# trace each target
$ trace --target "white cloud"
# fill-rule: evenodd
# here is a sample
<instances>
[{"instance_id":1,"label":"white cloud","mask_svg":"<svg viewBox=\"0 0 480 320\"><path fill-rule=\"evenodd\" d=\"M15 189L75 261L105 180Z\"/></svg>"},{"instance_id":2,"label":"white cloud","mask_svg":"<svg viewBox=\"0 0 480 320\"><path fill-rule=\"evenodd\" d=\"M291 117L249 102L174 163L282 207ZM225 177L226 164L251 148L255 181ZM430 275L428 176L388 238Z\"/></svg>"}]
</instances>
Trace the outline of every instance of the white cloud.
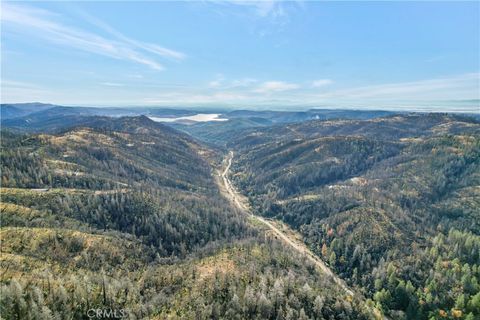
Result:
<instances>
[{"instance_id":1,"label":"white cloud","mask_svg":"<svg viewBox=\"0 0 480 320\"><path fill-rule=\"evenodd\" d=\"M476 73L466 74L442 78L406 82L365 86L361 87L338 90L316 96L322 98L361 99L390 99L394 100L409 99L428 99L432 100L439 99L478 99L480 94L480 74Z\"/></svg>"},{"instance_id":2,"label":"white cloud","mask_svg":"<svg viewBox=\"0 0 480 320\"><path fill-rule=\"evenodd\" d=\"M215 79L209 82L208 85L209 88L220 88L223 84L225 79L223 75L224 74L218 73L215 77Z\"/></svg>"},{"instance_id":3,"label":"white cloud","mask_svg":"<svg viewBox=\"0 0 480 320\"><path fill-rule=\"evenodd\" d=\"M112 82L101 82L103 83L99 83L104 86L117 87L123 87L124 85L124 84Z\"/></svg>"},{"instance_id":4,"label":"white cloud","mask_svg":"<svg viewBox=\"0 0 480 320\"><path fill-rule=\"evenodd\" d=\"M208 83L208 87L213 88L217 88L221 86L221 82L216 80L215 81L211 81Z\"/></svg>"},{"instance_id":5,"label":"white cloud","mask_svg":"<svg viewBox=\"0 0 480 320\"><path fill-rule=\"evenodd\" d=\"M233 80L231 83L231 87L248 87L253 85L259 81L253 78L244 78L242 79Z\"/></svg>"},{"instance_id":6,"label":"white cloud","mask_svg":"<svg viewBox=\"0 0 480 320\"><path fill-rule=\"evenodd\" d=\"M279 92L297 89L299 88L299 85L293 83L289 83L281 81L269 81L262 83L258 88L254 90L254 92L261 93L270 93Z\"/></svg>"},{"instance_id":7,"label":"white cloud","mask_svg":"<svg viewBox=\"0 0 480 320\"><path fill-rule=\"evenodd\" d=\"M253 78L245 78L230 80L225 78L222 74L218 74L215 79L209 82L208 83L208 87L214 89L220 89L224 90L235 89L247 88L251 87L259 81Z\"/></svg>"},{"instance_id":8,"label":"white cloud","mask_svg":"<svg viewBox=\"0 0 480 320\"><path fill-rule=\"evenodd\" d=\"M0 98L0 102L4 103L13 102L20 102L43 101L47 101L44 98L51 95L52 92L46 89L35 84L24 82L12 80L2 79L1 83Z\"/></svg>"},{"instance_id":9,"label":"white cloud","mask_svg":"<svg viewBox=\"0 0 480 320\"><path fill-rule=\"evenodd\" d=\"M221 86L222 82L223 81L217 80L213 80L215 81L210 81L208 84L209 87L212 88L217 88Z\"/></svg>"},{"instance_id":10,"label":"white cloud","mask_svg":"<svg viewBox=\"0 0 480 320\"><path fill-rule=\"evenodd\" d=\"M163 57L172 58L177 60L181 60L187 57L184 53L163 47L156 44L147 43L135 40L126 36L113 28L109 25L102 21L92 16L87 13L82 11L81 16L94 25L106 31L120 40L132 45L136 47Z\"/></svg>"},{"instance_id":11,"label":"white cloud","mask_svg":"<svg viewBox=\"0 0 480 320\"><path fill-rule=\"evenodd\" d=\"M329 85L333 83L333 81L329 79L320 79L312 82L312 87L321 87Z\"/></svg>"},{"instance_id":12,"label":"white cloud","mask_svg":"<svg viewBox=\"0 0 480 320\"><path fill-rule=\"evenodd\" d=\"M178 59L185 58L184 54L170 49L164 48L154 44L140 42L126 37L100 21L96 20L97 26L101 24L103 28L116 37L116 39L109 39L94 33L69 26L58 22L59 16L52 12L23 5L22 6L2 3L2 13L1 17L2 27L13 28L17 32L21 32L39 37L51 42L96 54L116 59L129 61L145 65L155 70L162 70L163 66L153 58L147 55L146 52L159 56Z\"/></svg>"},{"instance_id":13,"label":"white cloud","mask_svg":"<svg viewBox=\"0 0 480 320\"><path fill-rule=\"evenodd\" d=\"M227 14L231 14L235 16L241 17L248 22L249 31L258 36L263 37L283 31L286 26L291 22L291 12L304 8L303 1L299 0L294 1L272 0L211 0L205 2L216 4L217 7L215 11L220 13L222 15ZM221 5L224 10L217 10Z\"/></svg>"},{"instance_id":14,"label":"white cloud","mask_svg":"<svg viewBox=\"0 0 480 320\"><path fill-rule=\"evenodd\" d=\"M213 3L222 4L228 4L237 6L241 6L252 9L255 14L261 17L274 16L280 16L285 14L281 1L275 0L263 0L259 1L243 0L229 0L225 1L212 1Z\"/></svg>"},{"instance_id":15,"label":"white cloud","mask_svg":"<svg viewBox=\"0 0 480 320\"><path fill-rule=\"evenodd\" d=\"M39 88L37 85L26 82L11 80L6 79L2 79L1 82L2 89L4 87L12 87L37 89Z\"/></svg>"},{"instance_id":16,"label":"white cloud","mask_svg":"<svg viewBox=\"0 0 480 320\"><path fill-rule=\"evenodd\" d=\"M277 1L272 0L268 1L249 1L255 5L257 14L262 17L271 16L275 18L285 16L286 14L280 1Z\"/></svg>"},{"instance_id":17,"label":"white cloud","mask_svg":"<svg viewBox=\"0 0 480 320\"><path fill-rule=\"evenodd\" d=\"M184 53L159 46L155 44L142 43L142 42L135 41L131 43L145 50L150 52L155 53L160 56L173 58L179 60L183 60L186 56Z\"/></svg>"}]
</instances>

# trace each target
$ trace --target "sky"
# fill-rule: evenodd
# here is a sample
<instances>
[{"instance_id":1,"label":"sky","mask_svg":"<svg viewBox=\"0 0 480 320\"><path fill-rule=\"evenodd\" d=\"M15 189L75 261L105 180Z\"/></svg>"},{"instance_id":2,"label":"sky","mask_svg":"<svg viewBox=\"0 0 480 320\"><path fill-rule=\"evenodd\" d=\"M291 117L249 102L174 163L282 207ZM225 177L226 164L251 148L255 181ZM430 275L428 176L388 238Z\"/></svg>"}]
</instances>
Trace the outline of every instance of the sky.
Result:
<instances>
[{"instance_id":1,"label":"sky","mask_svg":"<svg viewBox=\"0 0 480 320\"><path fill-rule=\"evenodd\" d=\"M37 1L1 2L1 103L30 102L34 101L67 105L104 106L183 106L195 107L216 106L231 108L274 109L340 108L480 112L480 2L420 2L270 1L169 1L130 2L126 1L41 2Z\"/></svg>"}]
</instances>

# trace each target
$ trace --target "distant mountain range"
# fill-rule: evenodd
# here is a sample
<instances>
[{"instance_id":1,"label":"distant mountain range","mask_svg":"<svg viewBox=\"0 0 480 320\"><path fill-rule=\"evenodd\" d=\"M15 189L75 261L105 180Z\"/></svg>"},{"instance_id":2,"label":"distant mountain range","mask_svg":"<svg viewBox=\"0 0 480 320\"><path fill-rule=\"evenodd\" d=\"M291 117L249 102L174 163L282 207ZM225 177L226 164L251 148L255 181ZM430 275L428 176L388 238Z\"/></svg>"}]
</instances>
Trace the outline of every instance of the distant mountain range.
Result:
<instances>
[{"instance_id":1,"label":"distant mountain range","mask_svg":"<svg viewBox=\"0 0 480 320\"><path fill-rule=\"evenodd\" d=\"M183 109L145 107L125 107L121 108L107 107L69 107L49 104L35 103L25 103L21 104L0 104L1 126L23 131L34 132L48 131L53 132L60 128L76 126L86 121L92 116L102 116L115 117L143 115L162 118L177 118L194 115L200 113L208 113L212 111L197 109L187 110ZM397 114L407 114L397 112L374 110L346 110L324 109L313 109L306 111L298 111L292 112L280 111L228 110L218 111L221 118L230 119L220 124L215 124L216 129L211 137L212 130L208 130L212 123L195 122L191 121L186 123L178 122L169 123L171 126L198 136L204 135L206 140L215 141L219 140L215 135L219 135L221 131L228 132L249 127L260 127L266 125L299 122L310 120L356 119L359 120L377 118ZM480 115L468 114L468 116L480 119Z\"/></svg>"}]
</instances>

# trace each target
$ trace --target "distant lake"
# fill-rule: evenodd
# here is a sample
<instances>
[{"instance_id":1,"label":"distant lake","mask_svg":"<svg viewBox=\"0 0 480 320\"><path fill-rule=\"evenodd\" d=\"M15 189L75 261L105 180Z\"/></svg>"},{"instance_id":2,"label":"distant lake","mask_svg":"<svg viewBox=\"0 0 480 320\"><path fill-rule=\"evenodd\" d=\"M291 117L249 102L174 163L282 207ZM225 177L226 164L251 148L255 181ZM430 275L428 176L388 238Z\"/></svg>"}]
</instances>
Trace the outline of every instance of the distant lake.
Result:
<instances>
[{"instance_id":1,"label":"distant lake","mask_svg":"<svg viewBox=\"0 0 480 320\"><path fill-rule=\"evenodd\" d=\"M188 121L200 122L217 121L227 121L228 119L218 117L222 114L195 114L197 115L187 116L177 117L173 118L157 117L150 116L149 118L154 121L159 122L167 122Z\"/></svg>"}]
</instances>

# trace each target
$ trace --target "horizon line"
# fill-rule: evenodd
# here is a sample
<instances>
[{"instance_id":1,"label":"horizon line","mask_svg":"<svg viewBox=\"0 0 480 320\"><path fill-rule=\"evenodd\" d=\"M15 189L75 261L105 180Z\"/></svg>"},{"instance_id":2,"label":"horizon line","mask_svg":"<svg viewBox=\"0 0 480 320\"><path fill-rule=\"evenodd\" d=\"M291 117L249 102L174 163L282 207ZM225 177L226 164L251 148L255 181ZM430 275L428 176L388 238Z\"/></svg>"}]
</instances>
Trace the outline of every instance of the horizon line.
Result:
<instances>
[{"instance_id":1,"label":"horizon line","mask_svg":"<svg viewBox=\"0 0 480 320\"><path fill-rule=\"evenodd\" d=\"M453 102L472 102L476 105L457 107L454 109L445 109L446 105L420 105L416 106L412 105L384 106L385 107L371 106L349 105L348 106L340 105L310 105L306 104L286 105L271 105L263 104L241 105L236 106L231 103L217 104L204 104L200 103L196 104L191 103L187 104L154 104L150 105L128 104L123 105L103 104L72 104L68 103L64 104L34 101L24 102L1 102L0 106L9 105L35 104L50 105L56 107L87 108L117 108L121 109L146 108L182 109L191 111L212 110L237 111L243 110L248 111L265 111L288 112L305 112L315 110L375 111L399 112L403 113L407 112L424 113L448 113L471 114L480 114L480 99L467 99L463 100L446 100L442 103Z\"/></svg>"}]
</instances>

